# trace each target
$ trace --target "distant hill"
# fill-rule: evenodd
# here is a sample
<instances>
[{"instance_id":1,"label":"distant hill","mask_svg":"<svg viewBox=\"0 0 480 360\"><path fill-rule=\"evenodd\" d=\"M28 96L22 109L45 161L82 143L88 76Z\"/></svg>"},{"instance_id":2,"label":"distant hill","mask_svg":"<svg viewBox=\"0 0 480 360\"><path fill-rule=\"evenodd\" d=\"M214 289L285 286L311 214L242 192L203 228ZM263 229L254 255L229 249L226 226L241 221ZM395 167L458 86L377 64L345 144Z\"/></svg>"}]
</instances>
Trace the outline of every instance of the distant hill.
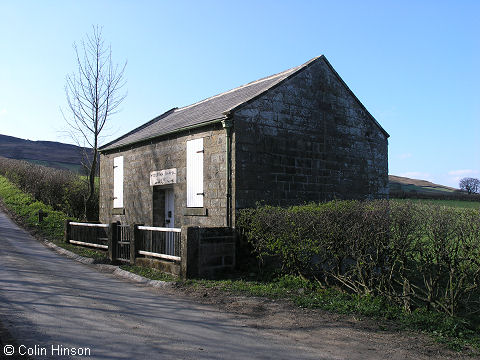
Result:
<instances>
[{"instance_id":1,"label":"distant hill","mask_svg":"<svg viewBox=\"0 0 480 360\"><path fill-rule=\"evenodd\" d=\"M428 181L408 178L393 175L389 175L390 194L406 193L410 193L430 195L454 195L452 194L461 190L433 183Z\"/></svg>"},{"instance_id":2,"label":"distant hill","mask_svg":"<svg viewBox=\"0 0 480 360\"><path fill-rule=\"evenodd\" d=\"M45 141L33 141L4 135L0 135L0 156L8 158L27 161L41 165L62 169L67 169L76 172L81 172L82 166L82 157L84 149L74 145L57 142ZM87 149L90 154L91 150Z\"/></svg>"}]
</instances>

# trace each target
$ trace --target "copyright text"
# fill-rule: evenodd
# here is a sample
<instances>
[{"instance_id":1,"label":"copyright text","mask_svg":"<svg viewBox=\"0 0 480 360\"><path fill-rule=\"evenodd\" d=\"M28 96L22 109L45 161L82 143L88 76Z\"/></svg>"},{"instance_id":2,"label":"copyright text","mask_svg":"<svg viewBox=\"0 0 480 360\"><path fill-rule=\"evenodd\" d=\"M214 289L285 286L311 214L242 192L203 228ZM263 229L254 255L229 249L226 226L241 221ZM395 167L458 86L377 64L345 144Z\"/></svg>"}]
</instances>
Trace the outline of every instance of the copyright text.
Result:
<instances>
[{"instance_id":1,"label":"copyright text","mask_svg":"<svg viewBox=\"0 0 480 360\"><path fill-rule=\"evenodd\" d=\"M12 345L4 345L3 349L3 355L8 356L18 355L39 356L83 356L87 357L91 356L91 349L88 347L68 347L57 344L47 346L40 346L36 345L32 346L20 345L16 346Z\"/></svg>"}]
</instances>

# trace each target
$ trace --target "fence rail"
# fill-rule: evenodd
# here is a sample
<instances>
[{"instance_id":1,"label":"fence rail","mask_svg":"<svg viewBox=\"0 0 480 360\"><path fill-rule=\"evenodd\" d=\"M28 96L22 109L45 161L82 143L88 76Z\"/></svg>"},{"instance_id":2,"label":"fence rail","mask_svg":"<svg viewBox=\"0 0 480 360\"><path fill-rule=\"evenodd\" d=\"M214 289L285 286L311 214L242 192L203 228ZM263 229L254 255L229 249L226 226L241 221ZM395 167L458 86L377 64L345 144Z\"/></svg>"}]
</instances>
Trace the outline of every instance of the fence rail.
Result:
<instances>
[{"instance_id":1,"label":"fence rail","mask_svg":"<svg viewBox=\"0 0 480 360\"><path fill-rule=\"evenodd\" d=\"M176 228L158 227L142 226L138 226L138 229L141 230L157 231L162 232L181 232L181 230L180 228Z\"/></svg>"},{"instance_id":2,"label":"fence rail","mask_svg":"<svg viewBox=\"0 0 480 360\"><path fill-rule=\"evenodd\" d=\"M146 226L138 226L139 234L138 245L138 254L170 260L177 261L181 261L180 250L181 252L181 229L177 228L154 227Z\"/></svg>"},{"instance_id":3,"label":"fence rail","mask_svg":"<svg viewBox=\"0 0 480 360\"><path fill-rule=\"evenodd\" d=\"M69 222L69 224L75 226L92 227L103 228L107 228L111 225L107 224L95 223L89 223L73 222Z\"/></svg>"}]
</instances>

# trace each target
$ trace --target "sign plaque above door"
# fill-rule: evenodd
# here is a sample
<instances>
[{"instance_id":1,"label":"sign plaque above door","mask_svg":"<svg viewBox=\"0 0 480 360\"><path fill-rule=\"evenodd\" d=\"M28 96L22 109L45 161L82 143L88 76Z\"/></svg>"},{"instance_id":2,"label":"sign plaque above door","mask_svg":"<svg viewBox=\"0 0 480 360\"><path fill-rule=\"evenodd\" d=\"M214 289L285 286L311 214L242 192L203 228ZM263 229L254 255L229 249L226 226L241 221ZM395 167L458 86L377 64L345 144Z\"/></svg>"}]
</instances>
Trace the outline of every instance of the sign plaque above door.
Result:
<instances>
[{"instance_id":1,"label":"sign plaque above door","mask_svg":"<svg viewBox=\"0 0 480 360\"><path fill-rule=\"evenodd\" d=\"M175 184L177 181L177 171L176 167L171 169L166 169L158 171L152 171L150 174L150 186L162 185Z\"/></svg>"}]
</instances>

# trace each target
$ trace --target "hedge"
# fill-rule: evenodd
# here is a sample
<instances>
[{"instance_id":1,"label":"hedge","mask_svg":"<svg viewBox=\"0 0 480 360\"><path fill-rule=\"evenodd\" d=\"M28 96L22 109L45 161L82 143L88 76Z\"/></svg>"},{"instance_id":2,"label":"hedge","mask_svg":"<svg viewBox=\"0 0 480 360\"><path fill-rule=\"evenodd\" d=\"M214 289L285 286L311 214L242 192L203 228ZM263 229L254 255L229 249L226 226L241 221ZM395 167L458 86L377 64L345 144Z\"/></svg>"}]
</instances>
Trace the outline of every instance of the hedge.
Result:
<instances>
[{"instance_id":1,"label":"hedge","mask_svg":"<svg viewBox=\"0 0 480 360\"><path fill-rule=\"evenodd\" d=\"M480 311L480 209L458 209L408 202L402 203L385 200L363 202L357 201L338 201L285 208L270 206L241 210L237 216L237 225L250 244L261 263L275 264L284 273L314 278L323 286L339 286L353 293L362 294L382 295L402 304L407 311L425 306L450 315L478 315Z\"/></svg>"},{"instance_id":2,"label":"hedge","mask_svg":"<svg viewBox=\"0 0 480 360\"><path fill-rule=\"evenodd\" d=\"M70 216L78 218L85 218L85 206L88 195L88 185L86 179L70 171L51 168L31 163L21 160L16 160L0 157L0 174L6 177L23 191L29 194L35 199L48 205L53 209L64 212ZM98 216L98 194L95 198L96 203L94 207L97 212L94 216Z\"/></svg>"},{"instance_id":3,"label":"hedge","mask_svg":"<svg viewBox=\"0 0 480 360\"><path fill-rule=\"evenodd\" d=\"M23 192L3 176L0 175L0 198L7 208L15 214L21 217L26 224L39 230L51 239L63 239L64 225L67 215L60 211L56 211L50 206L44 204L36 200L30 195ZM39 222L38 212L41 211L46 215L44 221Z\"/></svg>"}]
</instances>

